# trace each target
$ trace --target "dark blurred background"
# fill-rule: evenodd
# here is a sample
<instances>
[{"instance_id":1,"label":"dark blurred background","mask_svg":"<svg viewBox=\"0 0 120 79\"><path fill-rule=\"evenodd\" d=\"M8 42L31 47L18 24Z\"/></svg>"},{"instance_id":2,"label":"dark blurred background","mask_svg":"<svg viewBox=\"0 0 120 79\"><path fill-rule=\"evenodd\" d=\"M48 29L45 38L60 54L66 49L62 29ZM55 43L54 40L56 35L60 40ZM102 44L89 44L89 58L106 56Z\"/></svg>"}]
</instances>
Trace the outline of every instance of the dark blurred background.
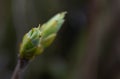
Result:
<instances>
[{"instance_id":1,"label":"dark blurred background","mask_svg":"<svg viewBox=\"0 0 120 79\"><path fill-rule=\"evenodd\" d=\"M24 34L29 31L32 27L35 27L39 25L37 24L42 24L52 17L55 14L63 11L67 11L68 13L65 18L66 20L64 24L59 32L57 37L52 45L45 50L44 53L34 59L28 66L21 75L25 79L120 79L120 0L0 0L0 79L10 79L11 77L17 62L17 57L19 50L20 43Z\"/></svg>"}]
</instances>

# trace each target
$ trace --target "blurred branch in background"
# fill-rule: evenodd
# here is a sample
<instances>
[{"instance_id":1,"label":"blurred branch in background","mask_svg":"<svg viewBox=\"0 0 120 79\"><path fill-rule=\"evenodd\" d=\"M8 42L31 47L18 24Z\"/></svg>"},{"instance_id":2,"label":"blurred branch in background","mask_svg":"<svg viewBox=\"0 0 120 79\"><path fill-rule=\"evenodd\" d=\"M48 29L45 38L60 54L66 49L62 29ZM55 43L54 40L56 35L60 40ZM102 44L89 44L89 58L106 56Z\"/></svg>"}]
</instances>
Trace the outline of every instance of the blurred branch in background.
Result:
<instances>
[{"instance_id":1,"label":"blurred branch in background","mask_svg":"<svg viewBox=\"0 0 120 79\"><path fill-rule=\"evenodd\" d=\"M98 1L93 0L93 1L91 0L91 3L89 4L89 8L88 12L89 16L88 18L89 22L88 26L89 30L87 36L87 41L82 45L86 45L83 49L85 50L83 51L78 49L84 46L81 46L81 42L77 45L79 45L79 48L75 50L79 50L76 52L81 53L79 52L84 53L84 56L82 60L81 59L81 54L77 57L79 57L77 61L79 62L75 63L75 70L68 79L119 79L119 75L120 71L119 65L120 63L118 59L119 59L119 43L119 24L119 12L120 12L119 8L119 4L120 4L118 0L111 1L103 0L98 0ZM116 41L117 39L118 41Z\"/></svg>"},{"instance_id":2,"label":"blurred branch in background","mask_svg":"<svg viewBox=\"0 0 120 79\"><path fill-rule=\"evenodd\" d=\"M11 9L10 5L11 1L1 0L0 1L0 79L9 79L11 75L11 72L13 69L15 57L15 52L16 36L16 32L12 22L11 10L9 9ZM12 55L12 59L11 57Z\"/></svg>"}]
</instances>

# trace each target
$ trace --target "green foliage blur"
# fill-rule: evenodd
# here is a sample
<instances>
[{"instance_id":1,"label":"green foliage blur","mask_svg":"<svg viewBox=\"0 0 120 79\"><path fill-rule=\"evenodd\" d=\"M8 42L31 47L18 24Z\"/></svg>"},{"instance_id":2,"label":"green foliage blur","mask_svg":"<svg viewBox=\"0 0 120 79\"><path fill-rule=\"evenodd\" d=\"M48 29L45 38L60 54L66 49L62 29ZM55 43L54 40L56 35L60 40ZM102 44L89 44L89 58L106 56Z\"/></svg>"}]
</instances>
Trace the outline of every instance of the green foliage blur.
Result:
<instances>
[{"instance_id":1,"label":"green foliage blur","mask_svg":"<svg viewBox=\"0 0 120 79\"><path fill-rule=\"evenodd\" d=\"M11 77L17 62L17 58L19 51L20 44L22 40L23 35L27 32L32 28L38 26L38 24L42 24L52 17L55 14L63 11L67 11L68 13L64 20L66 20L64 24L60 30L53 44L44 51L44 53L34 59L23 72L21 75L23 79L120 79L120 21L120 1L118 0L0 0L0 79L10 79Z\"/></svg>"}]
</instances>

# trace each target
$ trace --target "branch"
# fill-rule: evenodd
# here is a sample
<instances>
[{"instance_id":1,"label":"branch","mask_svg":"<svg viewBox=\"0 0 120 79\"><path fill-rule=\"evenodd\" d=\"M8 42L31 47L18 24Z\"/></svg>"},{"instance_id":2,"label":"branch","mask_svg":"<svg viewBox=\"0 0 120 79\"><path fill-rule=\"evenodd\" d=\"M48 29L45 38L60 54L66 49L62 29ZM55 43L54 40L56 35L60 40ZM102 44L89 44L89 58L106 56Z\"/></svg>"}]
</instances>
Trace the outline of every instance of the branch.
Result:
<instances>
[{"instance_id":1,"label":"branch","mask_svg":"<svg viewBox=\"0 0 120 79\"><path fill-rule=\"evenodd\" d=\"M20 75L21 71L25 68L28 63L28 60L24 59L22 59L18 58L18 61L15 69L11 79L20 79Z\"/></svg>"}]
</instances>

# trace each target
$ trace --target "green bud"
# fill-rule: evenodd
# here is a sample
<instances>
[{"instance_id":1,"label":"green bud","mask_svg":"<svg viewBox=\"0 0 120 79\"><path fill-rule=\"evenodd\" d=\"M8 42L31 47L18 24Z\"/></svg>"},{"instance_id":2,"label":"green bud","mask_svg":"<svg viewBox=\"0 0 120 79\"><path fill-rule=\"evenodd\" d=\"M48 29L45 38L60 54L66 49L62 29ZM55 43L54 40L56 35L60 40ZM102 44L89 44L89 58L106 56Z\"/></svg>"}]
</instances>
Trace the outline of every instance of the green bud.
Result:
<instances>
[{"instance_id":1,"label":"green bud","mask_svg":"<svg viewBox=\"0 0 120 79\"><path fill-rule=\"evenodd\" d=\"M40 25L36 28L32 28L29 32L24 35L20 48L20 55L19 53L20 58L25 59L29 59L27 60L33 59L36 55L40 55L46 47L47 47L52 43L56 36L58 31L59 31L60 28L64 21L64 17L66 13L67 12L63 12L61 13L60 13L56 15L47 22L40 27Z\"/></svg>"},{"instance_id":2,"label":"green bud","mask_svg":"<svg viewBox=\"0 0 120 79\"><path fill-rule=\"evenodd\" d=\"M65 17L66 12L63 12L56 15L50 19L49 21L42 25L40 29L41 30L41 35L43 36L41 37L41 42L43 46L48 47L51 44L54 39L61 26L62 26L63 23L64 23L64 17ZM46 45L45 39L47 41L51 40L51 43L50 43ZM51 39L52 39L52 40Z\"/></svg>"},{"instance_id":3,"label":"green bud","mask_svg":"<svg viewBox=\"0 0 120 79\"><path fill-rule=\"evenodd\" d=\"M28 59L32 59L36 54L37 53L39 52L40 54L43 50L43 49L40 45L41 32L40 31L39 27L37 28L32 28L28 33L24 35L22 43L20 49L20 57L23 58Z\"/></svg>"}]
</instances>

